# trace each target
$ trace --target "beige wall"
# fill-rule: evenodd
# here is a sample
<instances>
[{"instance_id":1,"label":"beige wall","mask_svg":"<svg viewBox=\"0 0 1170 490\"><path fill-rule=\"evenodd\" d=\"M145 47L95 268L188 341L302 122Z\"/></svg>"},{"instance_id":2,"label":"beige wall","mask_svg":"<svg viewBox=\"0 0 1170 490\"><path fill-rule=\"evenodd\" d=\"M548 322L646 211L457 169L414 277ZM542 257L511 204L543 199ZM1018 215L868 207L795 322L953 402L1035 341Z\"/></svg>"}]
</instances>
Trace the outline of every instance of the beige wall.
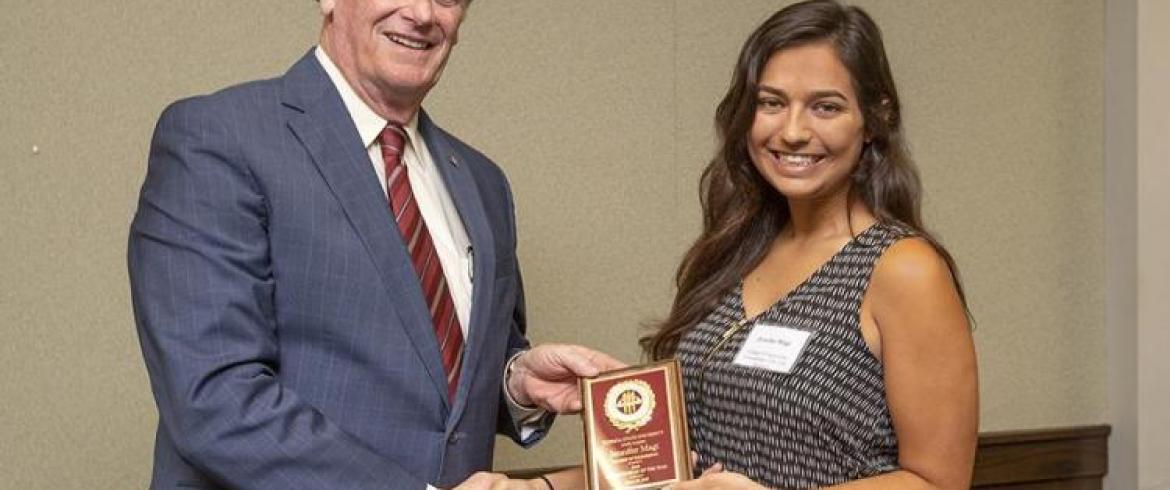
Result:
<instances>
[{"instance_id":1,"label":"beige wall","mask_svg":"<svg viewBox=\"0 0 1170 490\"><path fill-rule=\"evenodd\" d=\"M1170 248L1170 234L1166 229L1166 210L1170 208L1170 196L1164 191L1170 179L1167 155L1170 151L1170 98L1164 88L1170 84L1170 34L1164 27L1170 24L1170 4L1160 0L1110 0L1106 5L1105 147L1104 198L1106 222L1106 317L1109 362L1107 372L1109 419L1111 424L1109 472L1106 489L1170 490L1170 398L1165 390L1170 361L1163 352L1170 343L1170 332L1165 328L1170 312L1166 299L1170 292L1170 264L1164 251Z\"/></svg>"},{"instance_id":2,"label":"beige wall","mask_svg":"<svg viewBox=\"0 0 1170 490\"><path fill-rule=\"evenodd\" d=\"M1166 227L1170 200L1166 187L1170 182L1170 116L1170 56L1170 3L1160 0L1140 0L1138 4L1137 89L1138 126L1137 139L1137 219L1138 223L1137 304L1138 372L1137 422L1140 436L1138 440L1138 487L1143 490L1170 490L1170 392L1167 388L1170 377L1170 360L1165 353L1170 344L1170 301L1170 258L1165 251L1170 250L1170 229Z\"/></svg>"},{"instance_id":3,"label":"beige wall","mask_svg":"<svg viewBox=\"0 0 1170 490\"><path fill-rule=\"evenodd\" d=\"M1106 3L1104 100L1105 112L1104 158L1105 274L1106 322L1108 359L1107 380L1111 431L1109 441L1109 465L1105 488L1111 490L1128 490L1137 488L1138 475L1137 384L1137 254L1138 248L1137 149L1137 0L1111 0Z\"/></svg>"},{"instance_id":4,"label":"beige wall","mask_svg":"<svg viewBox=\"0 0 1170 490\"><path fill-rule=\"evenodd\" d=\"M0 475L15 488L141 488L147 479L155 414L132 325L124 267L124 244L154 118L169 100L247 79L279 74L313 43L318 18L312 1L125 2L13 2L0 17L0 342ZM495 158L510 173L517 199L533 339L586 343L635 362L637 324L664 315L670 299L673 268L698 227L696 180L712 148L711 117L744 36L782 2L685 0L560 2L511 0L476 2L444 81L426 105L439 122ZM928 218L960 262L977 319L985 431L1105 422L1107 413L1104 331L1102 161L1102 57L1104 10L1101 1L863 1L883 27L906 109L909 137L926 182ZM500 468L571 463L580 458L579 422L564 416L550 440L530 452L501 447Z\"/></svg>"}]
</instances>

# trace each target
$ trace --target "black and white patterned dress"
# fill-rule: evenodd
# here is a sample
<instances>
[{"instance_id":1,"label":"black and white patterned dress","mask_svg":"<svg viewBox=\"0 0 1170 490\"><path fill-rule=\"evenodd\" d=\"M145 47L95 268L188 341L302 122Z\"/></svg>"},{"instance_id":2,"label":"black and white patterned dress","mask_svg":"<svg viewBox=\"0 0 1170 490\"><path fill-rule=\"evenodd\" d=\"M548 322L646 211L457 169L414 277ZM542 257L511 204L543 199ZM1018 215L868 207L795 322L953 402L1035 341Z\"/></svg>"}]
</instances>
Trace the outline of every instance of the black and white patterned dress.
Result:
<instances>
[{"instance_id":1,"label":"black and white patterned dress","mask_svg":"<svg viewBox=\"0 0 1170 490\"><path fill-rule=\"evenodd\" d=\"M885 395L882 364L869 350L860 333L860 307L876 261L892 243L913 233L895 225L878 223L859 234L788 295L723 340L723 335L744 319L742 284L729 291L713 312L682 336L676 354L682 366L692 447L699 455L698 472L717 462L770 488L799 489L835 484L896 470L898 448ZM763 322L814 332L789 375L736 365L732 362L753 327Z\"/></svg>"}]
</instances>

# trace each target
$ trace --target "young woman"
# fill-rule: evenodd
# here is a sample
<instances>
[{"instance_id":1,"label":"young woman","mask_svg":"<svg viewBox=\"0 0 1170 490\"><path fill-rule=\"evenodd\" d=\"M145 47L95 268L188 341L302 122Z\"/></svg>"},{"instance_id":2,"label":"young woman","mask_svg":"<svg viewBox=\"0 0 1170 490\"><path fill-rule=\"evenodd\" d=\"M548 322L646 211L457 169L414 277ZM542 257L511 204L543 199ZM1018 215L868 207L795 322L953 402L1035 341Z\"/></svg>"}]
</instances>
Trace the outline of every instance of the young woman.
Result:
<instances>
[{"instance_id":1,"label":"young woman","mask_svg":"<svg viewBox=\"0 0 1170 490\"><path fill-rule=\"evenodd\" d=\"M678 293L668 319L642 342L651 359L677 357L682 362L692 440L700 471L723 468L676 488L806 488L839 485L843 488L969 488L977 436L978 398L975 355L964 298L953 259L921 224L919 179L903 143L899 100L877 26L863 10L830 0L814 0L789 6L770 18L746 41L730 88L716 113L721 146L702 177L704 230L684 259L677 274Z\"/></svg>"},{"instance_id":2,"label":"young woman","mask_svg":"<svg viewBox=\"0 0 1170 490\"><path fill-rule=\"evenodd\" d=\"M676 297L668 318L641 342L651 359L678 358L682 366L692 444L701 478L674 486L676 490L703 488L969 488L974 457L978 420L976 361L965 302L953 259L921 224L919 179L903 143L899 100L878 28L863 10L830 0L811 0L786 7L764 22L744 44L730 88L715 115L721 145L701 178L704 229L678 268ZM582 486L580 471L545 476L558 489ZM535 479L533 489L547 486Z\"/></svg>"}]
</instances>

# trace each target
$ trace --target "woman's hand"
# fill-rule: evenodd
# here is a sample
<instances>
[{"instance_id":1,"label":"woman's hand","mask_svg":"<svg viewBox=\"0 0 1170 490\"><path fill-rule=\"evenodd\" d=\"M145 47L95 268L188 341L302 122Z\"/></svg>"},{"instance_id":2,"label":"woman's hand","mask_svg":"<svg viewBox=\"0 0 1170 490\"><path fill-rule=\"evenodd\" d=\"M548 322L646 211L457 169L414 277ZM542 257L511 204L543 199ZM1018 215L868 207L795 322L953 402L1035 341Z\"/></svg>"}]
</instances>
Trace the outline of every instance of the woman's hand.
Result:
<instances>
[{"instance_id":1,"label":"woman's hand","mask_svg":"<svg viewBox=\"0 0 1170 490\"><path fill-rule=\"evenodd\" d=\"M716 463L704 470L698 479L679 483L668 488L672 490L724 489L751 489L755 490L764 488L743 475L738 473L724 471L722 463ZM692 451L692 464L697 463L697 454Z\"/></svg>"},{"instance_id":2,"label":"woman's hand","mask_svg":"<svg viewBox=\"0 0 1170 490\"><path fill-rule=\"evenodd\" d=\"M673 490L698 490L721 489L744 489L759 490L765 488L743 475L738 473L723 471L721 466L717 464L705 471L699 479L679 483L670 487Z\"/></svg>"}]
</instances>

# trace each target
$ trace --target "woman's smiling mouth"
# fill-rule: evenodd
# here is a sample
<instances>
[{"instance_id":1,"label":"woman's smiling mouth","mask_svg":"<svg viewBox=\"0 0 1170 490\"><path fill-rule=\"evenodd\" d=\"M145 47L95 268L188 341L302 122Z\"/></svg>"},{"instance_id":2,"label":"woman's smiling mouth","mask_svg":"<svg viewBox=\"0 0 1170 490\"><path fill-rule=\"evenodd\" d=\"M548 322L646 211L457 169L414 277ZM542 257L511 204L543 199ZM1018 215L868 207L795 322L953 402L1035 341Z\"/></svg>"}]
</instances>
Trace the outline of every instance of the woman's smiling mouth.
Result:
<instances>
[{"instance_id":1,"label":"woman's smiling mouth","mask_svg":"<svg viewBox=\"0 0 1170 490\"><path fill-rule=\"evenodd\" d=\"M825 154L803 154L774 151L770 151L775 159L784 165L796 167L809 167L817 164L824 160Z\"/></svg>"}]
</instances>

